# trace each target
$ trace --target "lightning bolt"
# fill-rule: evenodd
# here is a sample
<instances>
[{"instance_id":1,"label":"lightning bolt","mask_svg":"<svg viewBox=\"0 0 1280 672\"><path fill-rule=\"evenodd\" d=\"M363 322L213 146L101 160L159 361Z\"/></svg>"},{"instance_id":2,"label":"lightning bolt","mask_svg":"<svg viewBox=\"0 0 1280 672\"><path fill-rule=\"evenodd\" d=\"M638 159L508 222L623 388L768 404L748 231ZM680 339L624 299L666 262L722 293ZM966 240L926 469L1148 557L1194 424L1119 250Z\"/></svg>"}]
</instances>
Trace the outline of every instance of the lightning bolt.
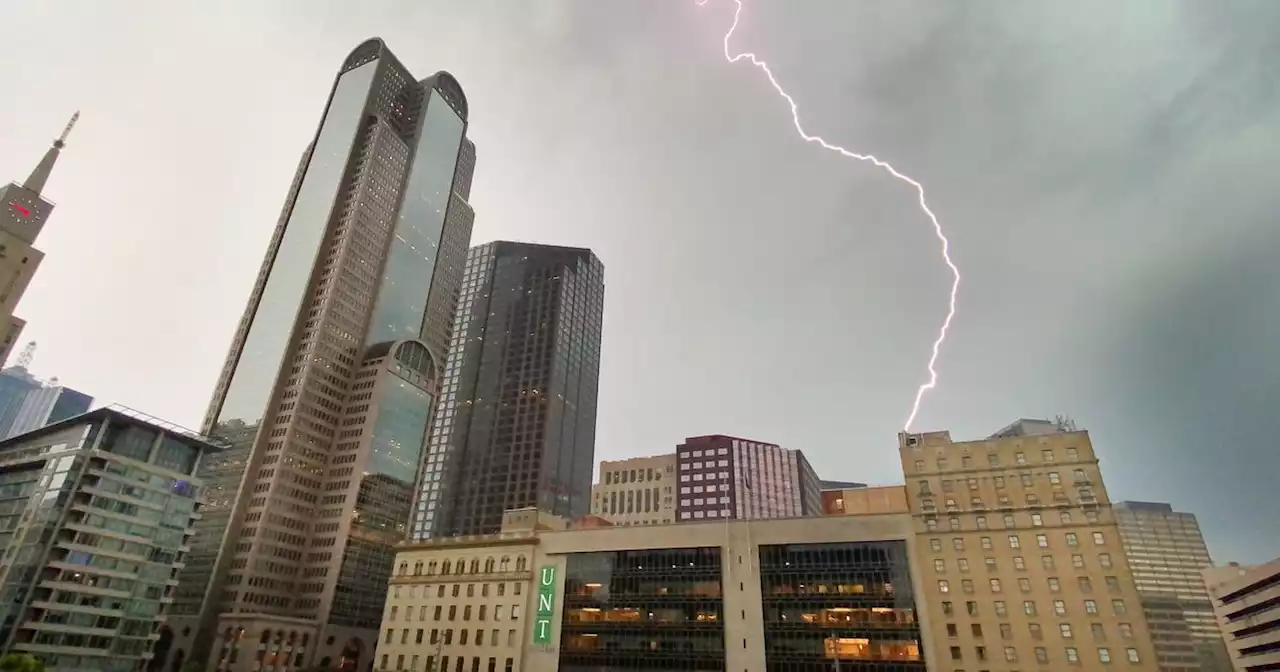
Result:
<instances>
[{"instance_id":1,"label":"lightning bolt","mask_svg":"<svg viewBox=\"0 0 1280 672\"><path fill-rule=\"evenodd\" d=\"M743 0L734 0L736 7L732 24L723 37L724 56L729 63L733 64L745 59L762 71L775 91L789 105L795 130L805 142L817 144L823 148L848 158L871 163L887 172L895 178L912 186L917 193L919 206L929 219L940 242L942 258L954 277L949 294L948 311L932 347L932 352L927 364L928 380L918 387L904 429L909 430L917 416L925 393L936 388L938 376L935 366L956 312L956 301L961 279L960 271L950 256L950 243L937 217L927 204L923 187L919 182L900 172L889 163L872 155L856 153L831 143L819 136L809 134L804 130L799 114L797 102L781 85L766 62L749 52L732 53L729 42L738 27L744 5ZM695 0L698 6L705 6L708 0Z\"/></svg>"}]
</instances>

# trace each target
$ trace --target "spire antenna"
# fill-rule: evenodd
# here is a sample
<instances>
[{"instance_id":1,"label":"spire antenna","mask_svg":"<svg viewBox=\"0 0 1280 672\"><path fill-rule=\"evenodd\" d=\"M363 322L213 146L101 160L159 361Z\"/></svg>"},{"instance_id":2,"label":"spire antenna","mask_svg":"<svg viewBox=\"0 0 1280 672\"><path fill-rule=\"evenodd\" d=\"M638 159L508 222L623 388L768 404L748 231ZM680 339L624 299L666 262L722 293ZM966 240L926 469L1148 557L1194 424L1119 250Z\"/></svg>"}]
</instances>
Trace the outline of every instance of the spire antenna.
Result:
<instances>
[{"instance_id":1,"label":"spire antenna","mask_svg":"<svg viewBox=\"0 0 1280 672\"><path fill-rule=\"evenodd\" d=\"M77 110L70 119L59 138L55 141L54 146L60 148L64 147L67 138L78 120L81 113Z\"/></svg>"}]
</instances>

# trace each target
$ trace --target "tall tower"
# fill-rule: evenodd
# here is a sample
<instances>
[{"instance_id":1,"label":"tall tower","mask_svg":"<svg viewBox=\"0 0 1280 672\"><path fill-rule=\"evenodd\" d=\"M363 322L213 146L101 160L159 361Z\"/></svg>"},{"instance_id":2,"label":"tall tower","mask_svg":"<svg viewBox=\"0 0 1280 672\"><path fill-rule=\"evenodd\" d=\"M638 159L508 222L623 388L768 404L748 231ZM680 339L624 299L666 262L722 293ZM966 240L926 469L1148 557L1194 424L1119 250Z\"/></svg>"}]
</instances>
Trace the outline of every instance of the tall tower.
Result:
<instances>
[{"instance_id":1,"label":"tall tower","mask_svg":"<svg viewBox=\"0 0 1280 672\"><path fill-rule=\"evenodd\" d=\"M439 366L448 340L473 219L468 199L475 149L466 138L468 106L460 84L446 71L416 81L379 39L369 39L346 57L331 89L320 126L297 171L205 418L206 431L232 443L233 448L202 465L208 501L168 620L177 636L172 649L227 670L257 670L260 665L297 666L317 664L365 670L372 652L395 545L404 539L413 491L438 387Z\"/></svg>"},{"instance_id":2,"label":"tall tower","mask_svg":"<svg viewBox=\"0 0 1280 672\"><path fill-rule=\"evenodd\" d=\"M35 241L52 211L55 205L43 196L42 192L69 134L79 117L77 111L24 183L11 183L0 188L0 312L0 364L5 361L25 325L25 321L14 316L14 312L43 257L43 253L33 247Z\"/></svg>"},{"instance_id":3,"label":"tall tower","mask_svg":"<svg viewBox=\"0 0 1280 672\"><path fill-rule=\"evenodd\" d=\"M412 536L416 539L497 532L505 510L531 506L565 517L586 516L590 511L604 291L603 264L589 249L495 241L472 249L468 255L450 352L441 380L441 398L431 435L415 512Z\"/></svg>"},{"instance_id":4,"label":"tall tower","mask_svg":"<svg viewBox=\"0 0 1280 672\"><path fill-rule=\"evenodd\" d=\"M1156 653L1162 668L1197 672L1229 672L1233 669L1221 630L1214 614L1212 602L1201 571L1212 566L1210 554L1194 514L1176 511L1168 503L1123 501L1113 507L1124 548L1153 637Z\"/></svg>"}]
</instances>

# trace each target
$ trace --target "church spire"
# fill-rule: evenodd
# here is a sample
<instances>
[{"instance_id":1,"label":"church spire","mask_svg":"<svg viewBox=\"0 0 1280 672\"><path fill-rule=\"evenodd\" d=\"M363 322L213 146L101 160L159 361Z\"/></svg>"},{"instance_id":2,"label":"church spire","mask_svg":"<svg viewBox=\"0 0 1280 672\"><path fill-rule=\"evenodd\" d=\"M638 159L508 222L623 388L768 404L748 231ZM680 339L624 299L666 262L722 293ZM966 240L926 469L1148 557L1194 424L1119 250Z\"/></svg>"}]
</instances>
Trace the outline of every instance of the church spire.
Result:
<instances>
[{"instance_id":1,"label":"church spire","mask_svg":"<svg viewBox=\"0 0 1280 672\"><path fill-rule=\"evenodd\" d=\"M65 145L68 136L79 117L79 110L73 115L59 138L54 141L52 146L47 152L22 186L39 195L48 179L61 150Z\"/></svg>"}]
</instances>

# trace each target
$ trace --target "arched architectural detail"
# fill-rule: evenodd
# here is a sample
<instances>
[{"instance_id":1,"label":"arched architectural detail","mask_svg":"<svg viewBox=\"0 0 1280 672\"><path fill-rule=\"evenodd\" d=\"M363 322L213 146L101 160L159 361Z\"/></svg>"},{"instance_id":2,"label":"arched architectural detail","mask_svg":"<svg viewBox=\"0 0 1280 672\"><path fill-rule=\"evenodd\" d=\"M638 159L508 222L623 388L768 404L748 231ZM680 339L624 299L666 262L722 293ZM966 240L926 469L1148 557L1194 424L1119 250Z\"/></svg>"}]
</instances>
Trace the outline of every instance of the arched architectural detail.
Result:
<instances>
[{"instance_id":1,"label":"arched architectural detail","mask_svg":"<svg viewBox=\"0 0 1280 672\"><path fill-rule=\"evenodd\" d=\"M517 557L515 571L520 572L526 571L527 567L527 561L524 555L520 555Z\"/></svg>"},{"instance_id":2,"label":"arched architectural detail","mask_svg":"<svg viewBox=\"0 0 1280 672\"><path fill-rule=\"evenodd\" d=\"M491 556L486 558L484 565L484 574L490 574L494 573L495 569L495 559Z\"/></svg>"}]
</instances>

